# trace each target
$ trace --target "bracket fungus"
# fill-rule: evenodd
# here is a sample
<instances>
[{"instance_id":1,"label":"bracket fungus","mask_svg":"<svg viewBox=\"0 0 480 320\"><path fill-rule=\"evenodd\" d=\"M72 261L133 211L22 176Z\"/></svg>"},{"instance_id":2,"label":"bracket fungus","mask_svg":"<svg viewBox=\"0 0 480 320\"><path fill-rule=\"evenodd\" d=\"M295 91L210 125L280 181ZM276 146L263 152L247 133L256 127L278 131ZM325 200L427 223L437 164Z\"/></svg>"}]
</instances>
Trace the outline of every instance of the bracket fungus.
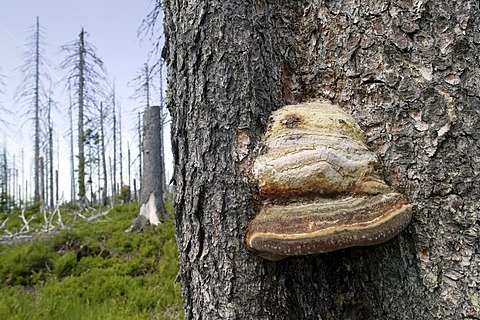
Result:
<instances>
[{"instance_id":1,"label":"bracket fungus","mask_svg":"<svg viewBox=\"0 0 480 320\"><path fill-rule=\"evenodd\" d=\"M368 149L362 132L352 117L328 102L314 102L297 105L285 106L272 114L271 123L263 139L261 150L253 165L252 173L259 190L259 198L262 202L260 210L256 217L250 222L246 237L247 246L264 258L271 260L277 260L290 256L328 252L349 247L378 244L387 241L402 231L411 220L412 208L406 197L390 188L382 178L382 166L376 154Z\"/></svg>"}]
</instances>

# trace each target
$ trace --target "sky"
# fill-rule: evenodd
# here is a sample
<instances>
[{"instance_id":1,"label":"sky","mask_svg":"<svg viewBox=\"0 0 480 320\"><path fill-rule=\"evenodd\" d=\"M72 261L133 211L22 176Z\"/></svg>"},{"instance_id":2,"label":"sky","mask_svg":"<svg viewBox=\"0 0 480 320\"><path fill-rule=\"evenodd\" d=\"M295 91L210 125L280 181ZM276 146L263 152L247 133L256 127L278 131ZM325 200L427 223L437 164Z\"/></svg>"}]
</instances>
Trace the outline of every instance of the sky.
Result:
<instances>
[{"instance_id":1,"label":"sky","mask_svg":"<svg viewBox=\"0 0 480 320\"><path fill-rule=\"evenodd\" d=\"M138 74L143 65L148 59L152 47L149 39L139 39L138 30L143 20L154 7L154 0L0 0L0 72L4 77L3 93L0 97L0 106L10 111L10 115L0 110L0 119L7 120L8 124L0 123L0 147L6 146L11 162L15 156L16 168L20 168L22 149L24 153L25 180L31 180L33 162L32 123L25 111L29 109L28 103L18 103L13 99L23 77L18 69L23 63L22 56L26 49L27 39L32 36L35 23L38 15L43 34L45 57L51 64L48 72L55 85L53 99L57 101L58 111L54 113L55 139L60 146L56 153L59 160L60 192L66 200L70 199L69 127L68 114L68 93L62 80L66 72L58 67L66 55L59 47L78 39L82 26L88 34L87 41L95 47L97 56L103 60L110 79L115 82L117 101L122 110L123 150L126 159L127 146L130 145L133 160L138 153L136 131L138 117L136 113L141 109L141 103L133 98L135 88L132 81ZM169 144L169 127L165 129L167 176L172 174L172 160ZM124 178L128 175L124 167ZM131 172L136 172L134 167Z\"/></svg>"}]
</instances>

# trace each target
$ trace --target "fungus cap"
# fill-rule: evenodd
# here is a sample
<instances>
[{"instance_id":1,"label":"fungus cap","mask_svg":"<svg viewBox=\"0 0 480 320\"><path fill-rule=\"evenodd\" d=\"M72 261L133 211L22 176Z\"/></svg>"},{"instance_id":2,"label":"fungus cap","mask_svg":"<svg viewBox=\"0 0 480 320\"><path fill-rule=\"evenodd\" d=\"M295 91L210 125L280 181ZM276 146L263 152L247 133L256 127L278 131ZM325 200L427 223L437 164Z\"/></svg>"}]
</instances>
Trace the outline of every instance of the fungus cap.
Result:
<instances>
[{"instance_id":1,"label":"fungus cap","mask_svg":"<svg viewBox=\"0 0 480 320\"><path fill-rule=\"evenodd\" d=\"M262 141L262 151L254 162L252 171L262 204L258 214L251 222L246 235L247 246L267 259L276 260L289 256L327 252L354 246L371 245L387 241L403 230L411 220L412 208L405 196L392 190L383 180L382 166L376 154L369 150L359 126L355 123L354 119L339 108L326 102L315 102L303 104L286 106L274 112L268 129Z\"/></svg>"}]
</instances>

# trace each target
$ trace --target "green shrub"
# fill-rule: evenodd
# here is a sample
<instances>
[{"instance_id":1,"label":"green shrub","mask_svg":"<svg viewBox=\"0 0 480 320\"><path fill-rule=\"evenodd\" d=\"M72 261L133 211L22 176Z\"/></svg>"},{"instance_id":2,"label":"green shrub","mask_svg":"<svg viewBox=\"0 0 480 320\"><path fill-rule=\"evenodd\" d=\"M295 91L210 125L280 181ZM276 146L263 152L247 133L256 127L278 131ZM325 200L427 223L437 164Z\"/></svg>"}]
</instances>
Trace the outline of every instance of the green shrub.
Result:
<instances>
[{"instance_id":1,"label":"green shrub","mask_svg":"<svg viewBox=\"0 0 480 320\"><path fill-rule=\"evenodd\" d=\"M54 264L54 271L55 275L59 278L62 278L66 276L72 275L78 263L77 260L77 255L73 252L68 250L65 254L57 259Z\"/></svg>"},{"instance_id":2,"label":"green shrub","mask_svg":"<svg viewBox=\"0 0 480 320\"><path fill-rule=\"evenodd\" d=\"M150 227L142 232L124 233L138 213L140 207L135 202L114 206L107 215L91 222L79 218L69 229L63 230L46 240L27 244L0 247L0 319L173 319L183 318L180 284L174 282L178 269L178 254L174 234L174 219L168 219L159 227ZM69 212L62 212L66 218ZM171 204L167 204L167 208L172 209ZM88 213L93 216L97 211Z\"/></svg>"},{"instance_id":3,"label":"green shrub","mask_svg":"<svg viewBox=\"0 0 480 320\"><path fill-rule=\"evenodd\" d=\"M44 280L48 273L52 269L55 256L48 248L45 242L39 240L30 244L20 244L12 248L7 248L0 257L0 283L4 283L8 285L32 285Z\"/></svg>"},{"instance_id":4,"label":"green shrub","mask_svg":"<svg viewBox=\"0 0 480 320\"><path fill-rule=\"evenodd\" d=\"M54 251L58 251L75 250L81 246L82 242L82 236L76 231L72 229L65 229L58 233L53 235L50 239L50 245Z\"/></svg>"}]
</instances>

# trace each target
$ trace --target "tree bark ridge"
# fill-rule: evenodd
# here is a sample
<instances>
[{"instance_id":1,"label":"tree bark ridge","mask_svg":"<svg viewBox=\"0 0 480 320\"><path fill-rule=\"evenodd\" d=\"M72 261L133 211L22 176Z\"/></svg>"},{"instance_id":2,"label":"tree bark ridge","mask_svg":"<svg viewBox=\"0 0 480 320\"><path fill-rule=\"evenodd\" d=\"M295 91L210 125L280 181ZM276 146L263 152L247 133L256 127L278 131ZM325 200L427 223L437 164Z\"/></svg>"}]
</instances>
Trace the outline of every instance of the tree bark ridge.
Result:
<instances>
[{"instance_id":1,"label":"tree bark ridge","mask_svg":"<svg viewBox=\"0 0 480 320\"><path fill-rule=\"evenodd\" d=\"M172 1L164 1L166 42L165 56L169 70L169 89L168 106L172 116L176 220L181 269L180 276L187 319L395 319L476 318L480 313L478 287L480 262L478 189L480 162L478 152L480 137L479 103L480 47L478 3L471 1L406 2L372 1L366 6L356 1L291 1L246 3L242 1ZM246 227L258 208L254 200L255 188L247 181L248 162L265 128L271 111L285 104L319 98L329 99L351 114L364 130L369 146L380 155L385 165L385 179L396 189L405 193L416 206L412 224L399 236L381 245L348 249L326 254L292 258L269 263L247 251L244 241Z\"/></svg>"}]
</instances>

